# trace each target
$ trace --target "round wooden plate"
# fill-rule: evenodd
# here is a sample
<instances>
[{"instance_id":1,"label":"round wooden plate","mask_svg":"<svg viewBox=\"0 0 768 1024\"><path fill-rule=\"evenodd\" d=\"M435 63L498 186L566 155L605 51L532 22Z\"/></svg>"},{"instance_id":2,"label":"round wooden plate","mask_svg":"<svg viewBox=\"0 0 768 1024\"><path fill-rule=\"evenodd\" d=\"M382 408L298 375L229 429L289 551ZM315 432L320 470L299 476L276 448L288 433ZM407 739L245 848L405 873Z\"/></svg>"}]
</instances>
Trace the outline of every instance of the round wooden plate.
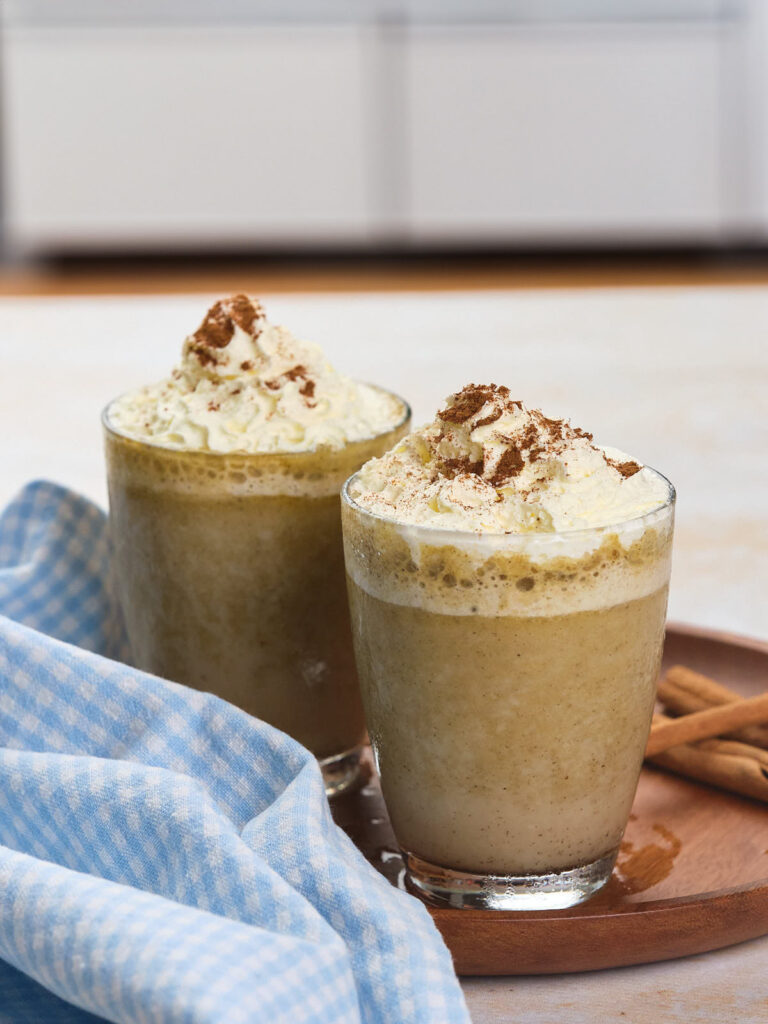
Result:
<instances>
[{"instance_id":1,"label":"round wooden plate","mask_svg":"<svg viewBox=\"0 0 768 1024\"><path fill-rule=\"evenodd\" d=\"M602 891L582 906L560 911L504 912L428 908L453 955L458 975L512 975L574 972L670 959L719 948L768 933L768 806L648 767L642 773L632 813L611 881ZM768 688L768 644L722 633L670 624L665 640L664 664L681 663L707 674L747 697ZM404 870L374 774L361 789L334 801L334 816L375 867L395 884L402 885Z\"/></svg>"}]
</instances>

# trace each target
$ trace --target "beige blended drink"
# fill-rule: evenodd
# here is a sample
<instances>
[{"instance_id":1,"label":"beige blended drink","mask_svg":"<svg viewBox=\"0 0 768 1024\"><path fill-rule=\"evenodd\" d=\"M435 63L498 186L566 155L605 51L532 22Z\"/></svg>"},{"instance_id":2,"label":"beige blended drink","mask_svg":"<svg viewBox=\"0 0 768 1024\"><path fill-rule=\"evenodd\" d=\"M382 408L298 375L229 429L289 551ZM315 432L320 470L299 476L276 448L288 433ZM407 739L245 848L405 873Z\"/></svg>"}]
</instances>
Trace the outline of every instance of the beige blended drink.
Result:
<instances>
[{"instance_id":1,"label":"beige blended drink","mask_svg":"<svg viewBox=\"0 0 768 1024\"><path fill-rule=\"evenodd\" d=\"M339 492L343 481L365 461L388 450L407 430L408 406L391 393L346 379L332 369L318 348L267 322L260 304L242 295L215 304L198 330L185 341L181 365L167 380L119 398L106 409L105 426L111 521L121 602L136 666L190 686L215 693L294 736L317 755L331 793L352 782L366 731L352 652L339 519Z\"/></svg>"},{"instance_id":2,"label":"beige blended drink","mask_svg":"<svg viewBox=\"0 0 768 1024\"><path fill-rule=\"evenodd\" d=\"M670 565L674 492L666 479L615 450L594 446L591 435L513 401L507 388L470 386L454 396L432 424L401 441L389 454L366 465L345 487L343 513L345 551L356 654L369 729L395 834L405 853L409 882L418 890L453 905L518 909L568 906L586 898L608 879L634 796L650 724L661 651Z\"/></svg>"}]
</instances>

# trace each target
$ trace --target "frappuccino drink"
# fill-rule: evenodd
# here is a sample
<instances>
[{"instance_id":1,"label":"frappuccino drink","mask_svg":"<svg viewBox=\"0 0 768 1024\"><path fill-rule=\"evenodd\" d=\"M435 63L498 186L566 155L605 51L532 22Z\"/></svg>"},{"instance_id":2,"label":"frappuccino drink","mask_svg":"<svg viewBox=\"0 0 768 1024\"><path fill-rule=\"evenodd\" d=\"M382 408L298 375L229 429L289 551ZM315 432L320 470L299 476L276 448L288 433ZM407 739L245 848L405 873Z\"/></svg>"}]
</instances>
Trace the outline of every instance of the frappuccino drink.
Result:
<instances>
[{"instance_id":1,"label":"frappuccino drink","mask_svg":"<svg viewBox=\"0 0 768 1024\"><path fill-rule=\"evenodd\" d=\"M608 879L635 793L651 718L662 643L670 565L674 492L664 477L617 451L596 445L590 434L524 406L504 387L471 385L452 397L434 421L367 465L345 485L343 509L345 551L356 654L367 721L395 834L405 854L410 884L430 897L453 905L519 909L569 906L587 897Z\"/></svg>"},{"instance_id":2,"label":"frappuccino drink","mask_svg":"<svg viewBox=\"0 0 768 1024\"><path fill-rule=\"evenodd\" d=\"M215 303L198 330L185 341L181 363L167 380L120 397L104 413L112 530L120 595L136 666L196 688L211 691L289 733L311 749L323 764L329 792L345 787L354 776L365 728L353 658L345 588L339 512L339 491L343 481L363 463L391 447L407 430L408 406L392 394L338 375L318 348L269 323L260 304L242 295Z\"/></svg>"}]
</instances>

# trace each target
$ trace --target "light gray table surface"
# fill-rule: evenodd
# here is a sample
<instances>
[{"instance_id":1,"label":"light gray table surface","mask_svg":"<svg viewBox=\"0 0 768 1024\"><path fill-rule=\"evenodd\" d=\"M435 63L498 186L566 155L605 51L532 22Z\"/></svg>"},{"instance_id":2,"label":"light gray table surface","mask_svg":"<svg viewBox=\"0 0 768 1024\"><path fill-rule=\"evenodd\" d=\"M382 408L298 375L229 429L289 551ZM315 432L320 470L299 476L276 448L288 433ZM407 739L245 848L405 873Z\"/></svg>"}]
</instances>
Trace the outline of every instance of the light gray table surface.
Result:
<instances>
[{"instance_id":1,"label":"light gray table surface","mask_svg":"<svg viewBox=\"0 0 768 1024\"><path fill-rule=\"evenodd\" d=\"M323 346L332 362L347 374L391 388L412 401L415 425L430 418L445 396L469 381L505 383L523 400L594 432L597 441L616 446L664 472L676 485L679 495L670 609L672 619L768 639L768 288L670 288L575 291L338 294L263 296L270 317ZM106 401L122 391L165 375L177 360L183 338L199 324L211 295L150 297L0 298L0 506L30 479L46 477L75 488L105 506L99 414ZM768 1021L768 938L684 960L588 974L464 980L464 988L474 1024L587 1024L597 1020L633 1024L714 1024L734 1020L752 1024ZM766 873L768 877L768 810L766 814Z\"/></svg>"}]
</instances>

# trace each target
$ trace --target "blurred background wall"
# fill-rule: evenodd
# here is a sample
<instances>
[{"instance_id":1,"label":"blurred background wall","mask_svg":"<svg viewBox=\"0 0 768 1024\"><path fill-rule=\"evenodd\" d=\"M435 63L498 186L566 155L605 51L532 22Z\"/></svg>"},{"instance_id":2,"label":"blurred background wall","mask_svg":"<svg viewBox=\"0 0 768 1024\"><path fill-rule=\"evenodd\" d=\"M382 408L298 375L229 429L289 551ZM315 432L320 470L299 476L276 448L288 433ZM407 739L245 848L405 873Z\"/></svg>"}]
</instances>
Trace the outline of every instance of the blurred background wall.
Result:
<instances>
[{"instance_id":1,"label":"blurred background wall","mask_svg":"<svg viewBox=\"0 0 768 1024\"><path fill-rule=\"evenodd\" d=\"M768 240L768 3L764 0L215 0L5 0L2 9L2 236L7 257L103 252L368 250L701 245L763 246Z\"/></svg>"}]
</instances>

